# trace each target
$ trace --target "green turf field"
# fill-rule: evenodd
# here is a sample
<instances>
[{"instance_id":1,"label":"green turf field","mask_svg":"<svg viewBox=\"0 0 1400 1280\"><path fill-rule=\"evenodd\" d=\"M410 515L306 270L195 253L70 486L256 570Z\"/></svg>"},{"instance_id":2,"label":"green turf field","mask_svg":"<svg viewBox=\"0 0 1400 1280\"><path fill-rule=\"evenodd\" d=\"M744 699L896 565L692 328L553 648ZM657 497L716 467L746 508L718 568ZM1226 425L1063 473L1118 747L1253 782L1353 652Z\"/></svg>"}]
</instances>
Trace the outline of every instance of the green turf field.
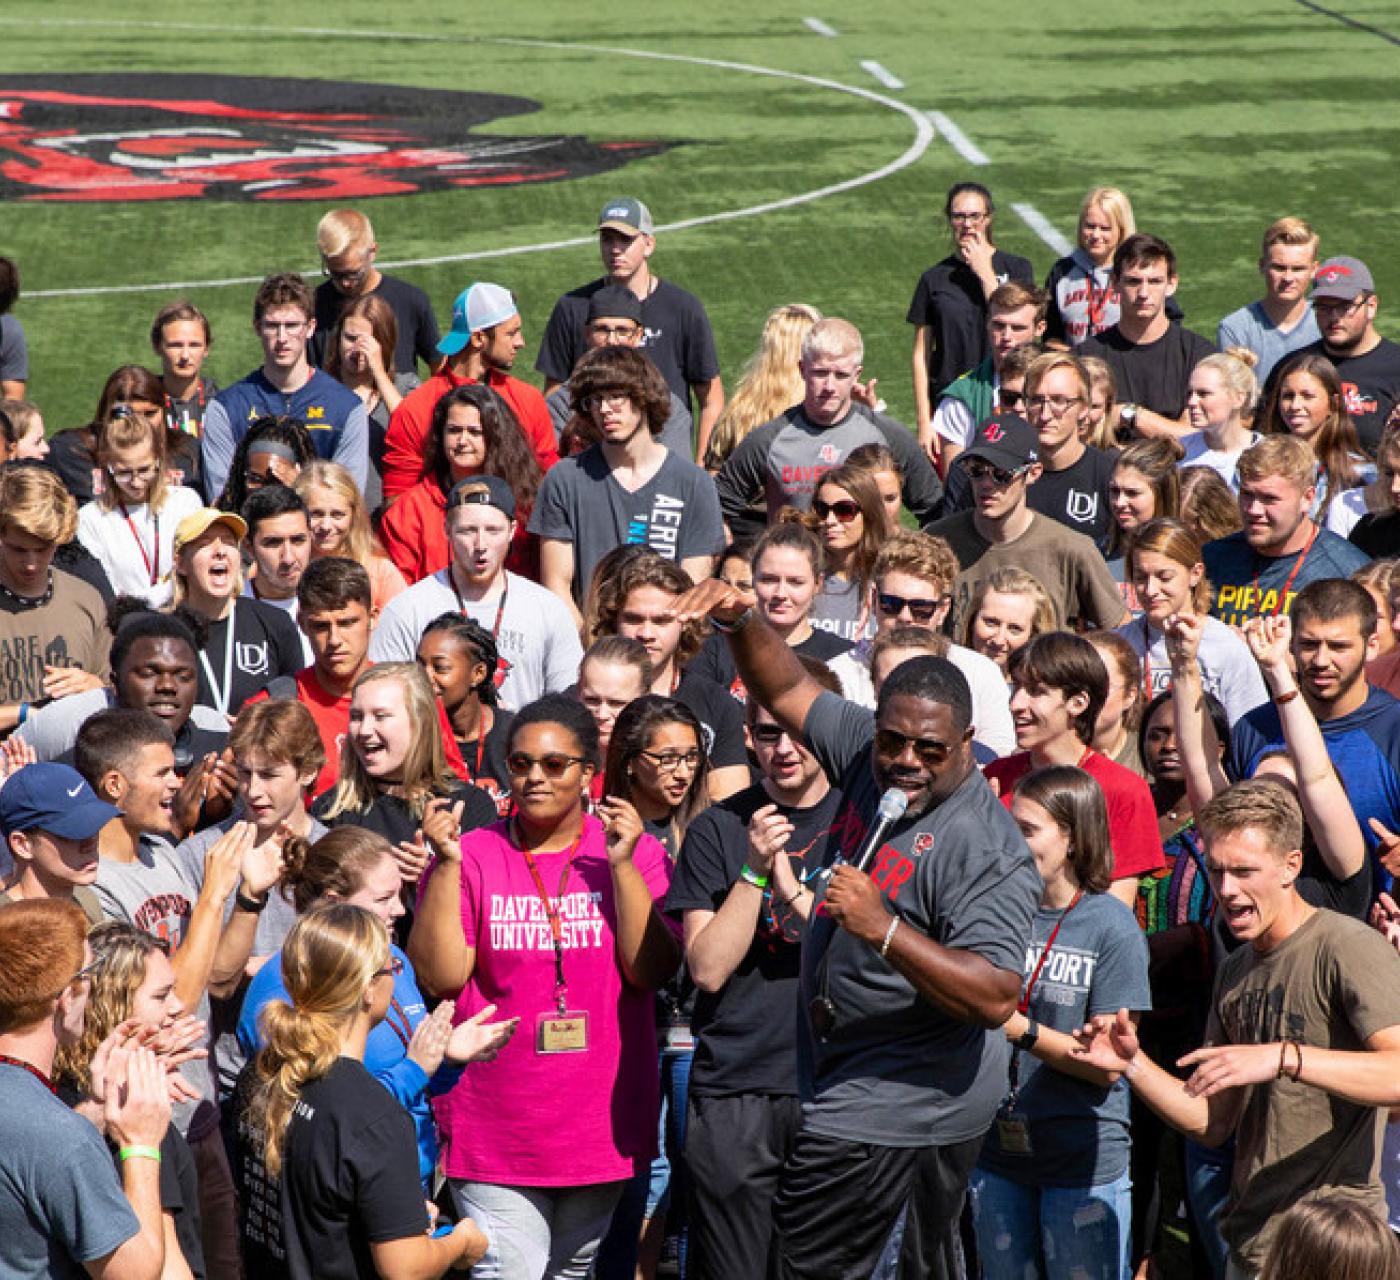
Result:
<instances>
[{"instance_id":1,"label":"green turf field","mask_svg":"<svg viewBox=\"0 0 1400 1280\"><path fill-rule=\"evenodd\" d=\"M361 202L376 222L383 264L587 238L600 205L617 192L641 195L661 223L702 222L661 236L654 266L703 297L715 324L726 376L732 381L770 305L800 299L855 320L867 334L868 364L897 414L912 414L905 310L918 272L947 252L939 210L945 186L965 176L988 182L1000 203L998 241L1046 270L1056 255L1010 209L1025 201L1070 237L1080 196L1091 184L1116 182L1134 197L1140 226L1169 237L1183 262L1180 298L1194 327L1211 334L1220 315L1254 296L1258 232L1280 213L1302 213L1322 231L1324 252L1356 252L1370 261L1382 294L1381 329L1400 337L1400 304L1385 306L1399 238L1391 170L1400 47L1291 0L1117 4L1087 20L1081 4L916 4L871 0L854 9L822 8L823 0L587 7L547 0L507 8L440 4L281 6L247 0L173 8L140 0L102 6L68 0L9 0L0 10L4 72L190 72L345 80L515 94L538 101L540 110L476 126L488 135L582 134L596 142L650 140L681 144L610 172L563 182L391 196ZM85 420L111 367L150 356L144 337L154 310L175 293L187 293L213 317L217 342L208 370L225 383L256 364L248 284L44 298L43 291L227 279L316 266L313 226L331 202L238 203L210 199L152 203L6 203L0 217L0 250L21 262L28 294L17 307L32 343L32 392L55 428ZM596 250L590 244L396 270L427 289L442 314L470 280L497 279L520 294L531 348L556 294L598 274ZM950 116L989 161L975 167L920 122L930 109ZM1339 0L1357 20L1400 33L1400 5ZM846 189L753 216L706 220L844 184ZM904 85L886 89L860 64L875 59ZM827 38L803 24L812 15L840 32Z\"/></svg>"}]
</instances>

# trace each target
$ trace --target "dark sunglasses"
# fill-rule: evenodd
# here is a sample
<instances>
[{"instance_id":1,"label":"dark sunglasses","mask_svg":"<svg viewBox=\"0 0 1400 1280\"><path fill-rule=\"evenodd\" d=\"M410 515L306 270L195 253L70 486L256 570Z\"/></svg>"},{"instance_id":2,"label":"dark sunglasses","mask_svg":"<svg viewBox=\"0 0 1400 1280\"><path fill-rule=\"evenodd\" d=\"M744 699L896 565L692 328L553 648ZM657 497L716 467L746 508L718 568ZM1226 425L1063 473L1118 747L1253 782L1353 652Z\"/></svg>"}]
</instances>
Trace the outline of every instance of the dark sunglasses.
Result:
<instances>
[{"instance_id":1,"label":"dark sunglasses","mask_svg":"<svg viewBox=\"0 0 1400 1280\"><path fill-rule=\"evenodd\" d=\"M787 731L781 725L755 725L750 727L750 734L754 743L766 746L776 746Z\"/></svg>"},{"instance_id":2,"label":"dark sunglasses","mask_svg":"<svg viewBox=\"0 0 1400 1280\"><path fill-rule=\"evenodd\" d=\"M907 747L912 746L917 757L926 766L935 767L946 762L953 748L947 744L934 739L912 738L887 728L877 728L874 740L876 751L887 758L895 758L903 755Z\"/></svg>"},{"instance_id":3,"label":"dark sunglasses","mask_svg":"<svg viewBox=\"0 0 1400 1280\"><path fill-rule=\"evenodd\" d=\"M521 752L511 753L506 760L507 768L512 776L527 776L537 764L546 777L553 779L561 778L572 766L584 764L584 758L560 753L534 757Z\"/></svg>"},{"instance_id":4,"label":"dark sunglasses","mask_svg":"<svg viewBox=\"0 0 1400 1280\"><path fill-rule=\"evenodd\" d=\"M1003 388L999 393L998 399L1003 409L1019 406L1024 406L1026 402L1026 392Z\"/></svg>"},{"instance_id":5,"label":"dark sunglasses","mask_svg":"<svg viewBox=\"0 0 1400 1280\"><path fill-rule=\"evenodd\" d=\"M839 523L849 524L861 515L861 509L858 503L852 500L838 500L832 504L820 499L814 499L812 509L822 521L834 514Z\"/></svg>"},{"instance_id":6,"label":"dark sunglasses","mask_svg":"<svg viewBox=\"0 0 1400 1280\"><path fill-rule=\"evenodd\" d=\"M1008 485L1025 473L1030 464L1011 470L997 467L984 459L974 458L964 464L966 473L970 479L975 481L990 478L998 485Z\"/></svg>"},{"instance_id":7,"label":"dark sunglasses","mask_svg":"<svg viewBox=\"0 0 1400 1280\"><path fill-rule=\"evenodd\" d=\"M936 613L947 597L935 600L929 599L910 599L887 593L878 593L876 599L877 608L882 615L896 617L907 608L915 623L924 624L932 622Z\"/></svg>"}]
</instances>

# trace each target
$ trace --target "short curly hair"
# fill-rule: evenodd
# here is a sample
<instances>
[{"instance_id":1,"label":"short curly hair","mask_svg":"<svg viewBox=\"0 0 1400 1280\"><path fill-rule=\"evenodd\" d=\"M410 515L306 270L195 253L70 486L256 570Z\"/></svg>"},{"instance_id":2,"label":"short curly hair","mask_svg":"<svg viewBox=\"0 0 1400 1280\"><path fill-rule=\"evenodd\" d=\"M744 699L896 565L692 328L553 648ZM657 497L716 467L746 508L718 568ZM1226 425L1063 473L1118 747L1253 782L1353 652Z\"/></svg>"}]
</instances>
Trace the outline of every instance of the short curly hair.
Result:
<instances>
[{"instance_id":1,"label":"short curly hair","mask_svg":"<svg viewBox=\"0 0 1400 1280\"><path fill-rule=\"evenodd\" d=\"M636 405L653 437L660 435L671 414L670 390L659 370L644 354L634 348L622 346L605 346L586 353L576 365L569 381L571 399L578 412L588 415L587 407L592 398L604 394L626 394Z\"/></svg>"},{"instance_id":2,"label":"short curly hair","mask_svg":"<svg viewBox=\"0 0 1400 1280\"><path fill-rule=\"evenodd\" d=\"M872 577L877 583L886 573L902 573L934 583L941 595L950 592L960 572L959 562L950 545L941 537L899 528L886 539L874 562Z\"/></svg>"}]
</instances>

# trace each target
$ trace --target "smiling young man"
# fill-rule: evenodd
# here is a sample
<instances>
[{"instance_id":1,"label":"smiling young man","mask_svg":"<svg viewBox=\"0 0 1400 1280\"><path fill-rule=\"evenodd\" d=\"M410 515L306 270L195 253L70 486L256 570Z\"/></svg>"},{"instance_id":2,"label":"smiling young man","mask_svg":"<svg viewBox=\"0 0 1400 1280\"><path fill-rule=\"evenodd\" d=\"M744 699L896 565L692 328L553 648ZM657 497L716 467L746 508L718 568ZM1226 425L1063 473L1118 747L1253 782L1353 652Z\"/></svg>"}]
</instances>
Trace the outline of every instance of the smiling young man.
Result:
<instances>
[{"instance_id":1,"label":"smiling young man","mask_svg":"<svg viewBox=\"0 0 1400 1280\"><path fill-rule=\"evenodd\" d=\"M318 456L344 464L363 491L369 476L369 430L365 407L356 394L311 364L307 347L316 326L313 293L298 274L279 274L266 277L256 294L253 307L253 327L263 348L262 366L216 395L207 407L200 444L206 496L212 501L223 492L236 449L252 420L265 416L288 415L305 424Z\"/></svg>"},{"instance_id":2,"label":"smiling young man","mask_svg":"<svg viewBox=\"0 0 1400 1280\"><path fill-rule=\"evenodd\" d=\"M1138 233L1127 238L1114 253L1113 281L1121 303L1119 323L1082 343L1075 354L1103 359L1115 374L1121 430L1141 436L1183 436L1190 430L1184 418L1189 375L1200 359L1216 350L1209 341L1169 318L1166 302L1175 294L1178 283L1175 255L1170 245L1156 236Z\"/></svg>"},{"instance_id":3,"label":"smiling young man","mask_svg":"<svg viewBox=\"0 0 1400 1280\"><path fill-rule=\"evenodd\" d=\"M1217 974L1205 1044L1181 1060L1193 1073L1184 1082L1144 1054L1127 1011L1097 1017L1080 1034L1078 1057L1124 1076L1140 1098L1169 1124L1206 1146L1236 1140L1230 1198L1219 1225L1230 1250L1228 1280L1256 1275L1283 1211L1310 1191L1324 1188L1386 1220L1386 1198L1377 1174L1387 1109L1400 1105L1400 957L1376 931L1359 921L1309 906L1297 893L1304 822L1295 797L1277 783L1252 779L1217 794L1198 815L1211 882L1225 926L1242 945L1223 962Z\"/></svg>"},{"instance_id":4,"label":"smiling young man","mask_svg":"<svg viewBox=\"0 0 1400 1280\"><path fill-rule=\"evenodd\" d=\"M424 474L424 455L437 402L454 387L478 383L491 388L509 407L529 448L546 472L559 458L548 409L539 390L510 373L524 344L523 323L514 294L496 283L476 282L461 292L454 301L451 330L438 342L437 351L446 358L431 377L404 397L389 419L382 468L383 492L387 502L415 486Z\"/></svg>"},{"instance_id":5,"label":"smiling young man","mask_svg":"<svg viewBox=\"0 0 1400 1280\"><path fill-rule=\"evenodd\" d=\"M765 503L770 522L786 505L808 510L821 476L841 464L856 447L873 444L890 449L902 476L903 503L921 524L928 521L942 496L942 486L927 455L903 425L866 407L855 398L865 353L861 333L850 322L829 316L814 325L802 342L799 369L804 385L803 402L750 432L725 462L715 478L724 517L735 540L744 541L762 532L752 509L755 503Z\"/></svg>"},{"instance_id":6,"label":"smiling young man","mask_svg":"<svg viewBox=\"0 0 1400 1280\"><path fill-rule=\"evenodd\" d=\"M1090 539L1031 509L1028 490L1040 479L1039 434L1022 417L1001 413L984 423L962 461L973 487L974 507L941 519L925 531L946 541L958 559L960 571L953 593L953 627L956 631L979 584L999 568L1011 566L1034 574L1046 588L1062 623L1110 629L1126 619L1126 611L1103 557Z\"/></svg>"},{"instance_id":7,"label":"smiling young man","mask_svg":"<svg viewBox=\"0 0 1400 1280\"><path fill-rule=\"evenodd\" d=\"M543 480L530 518L529 530L540 538L541 581L577 614L599 559L621 544L644 545L678 564L695 582L706 576L726 541L714 480L687 457L674 454L659 440L670 410L663 377L642 353L630 347L599 347L582 358L570 383L581 411L588 415L600 442L579 455L561 461Z\"/></svg>"},{"instance_id":8,"label":"smiling young man","mask_svg":"<svg viewBox=\"0 0 1400 1280\"><path fill-rule=\"evenodd\" d=\"M822 688L741 592L716 579L689 591L674 607L682 621L707 616L730 636L737 667L753 698L790 734L798 734L845 796L832 831L833 851L853 859L872 825L883 793L898 788L909 802L864 870L846 863L815 884L814 923L802 936L801 995L812 1054L802 1085L807 1106L773 1203L778 1274L786 1279L871 1274L899 1214L909 1206L900 1274L945 1277L956 1275L953 1244L969 1174L1005 1089L1008 1045L999 1030L1019 996L1024 944L1042 888L1025 840L972 761L971 698L964 678L950 662L930 655L905 662L884 681L874 714Z\"/></svg>"},{"instance_id":9,"label":"smiling young man","mask_svg":"<svg viewBox=\"0 0 1400 1280\"><path fill-rule=\"evenodd\" d=\"M1299 593L1292 608L1292 657L1297 679L1295 686L1319 723L1328 755L1342 779L1372 859L1373 895L1391 889L1392 876L1377 857L1379 842L1369 822L1374 819L1391 831L1400 831L1400 701L1367 683L1365 667L1378 650L1376 605L1369 592L1354 582L1332 578L1314 582ZM1285 745L1277 704L1295 695L1287 689L1274 688L1274 702L1255 709L1235 723L1231 733L1231 775L1239 778L1253 776L1263 757Z\"/></svg>"},{"instance_id":10,"label":"smiling young man","mask_svg":"<svg viewBox=\"0 0 1400 1280\"><path fill-rule=\"evenodd\" d=\"M1283 217L1274 222L1264 233L1258 266L1265 285L1265 296L1226 316L1219 324L1217 339L1220 350L1241 346L1257 354L1256 376L1262 384L1285 356L1320 340L1321 335L1308 293L1317 265L1319 237L1306 221L1296 217Z\"/></svg>"},{"instance_id":11,"label":"smiling young man","mask_svg":"<svg viewBox=\"0 0 1400 1280\"><path fill-rule=\"evenodd\" d=\"M453 559L448 566L399 594L384 608L370 645L370 660L415 662L420 639L429 622L453 610L473 619L493 635L500 659L495 676L499 706L515 711L549 692L564 691L574 683L582 651L575 623L564 603L544 587L504 568L516 531L516 500L508 484L497 476L481 475L461 480L447 495L445 521Z\"/></svg>"},{"instance_id":12,"label":"smiling young man","mask_svg":"<svg viewBox=\"0 0 1400 1280\"><path fill-rule=\"evenodd\" d=\"M1316 493L1316 460L1308 443L1292 435L1270 435L1245 450L1238 461L1239 509L1245 527L1229 536L1206 543L1201 556L1214 592L1211 614L1229 625L1239 627L1252 617L1290 612L1297 593L1314 580L1334 577L1345 578L1370 561L1368 557L1351 543L1319 525L1309 516Z\"/></svg>"}]
</instances>

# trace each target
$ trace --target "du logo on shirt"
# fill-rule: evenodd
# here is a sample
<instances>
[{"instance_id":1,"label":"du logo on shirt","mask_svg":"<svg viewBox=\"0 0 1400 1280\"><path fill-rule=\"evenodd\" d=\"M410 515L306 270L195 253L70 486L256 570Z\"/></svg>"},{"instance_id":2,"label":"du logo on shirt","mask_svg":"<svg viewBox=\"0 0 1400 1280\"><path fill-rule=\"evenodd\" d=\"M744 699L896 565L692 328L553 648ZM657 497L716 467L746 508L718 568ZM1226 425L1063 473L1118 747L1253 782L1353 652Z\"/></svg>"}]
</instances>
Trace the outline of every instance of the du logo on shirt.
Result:
<instances>
[{"instance_id":1,"label":"du logo on shirt","mask_svg":"<svg viewBox=\"0 0 1400 1280\"><path fill-rule=\"evenodd\" d=\"M629 518L626 541L630 545L645 545L671 561L677 559L680 530L685 508L685 501L665 494L656 494L649 513L635 514Z\"/></svg>"}]
</instances>

